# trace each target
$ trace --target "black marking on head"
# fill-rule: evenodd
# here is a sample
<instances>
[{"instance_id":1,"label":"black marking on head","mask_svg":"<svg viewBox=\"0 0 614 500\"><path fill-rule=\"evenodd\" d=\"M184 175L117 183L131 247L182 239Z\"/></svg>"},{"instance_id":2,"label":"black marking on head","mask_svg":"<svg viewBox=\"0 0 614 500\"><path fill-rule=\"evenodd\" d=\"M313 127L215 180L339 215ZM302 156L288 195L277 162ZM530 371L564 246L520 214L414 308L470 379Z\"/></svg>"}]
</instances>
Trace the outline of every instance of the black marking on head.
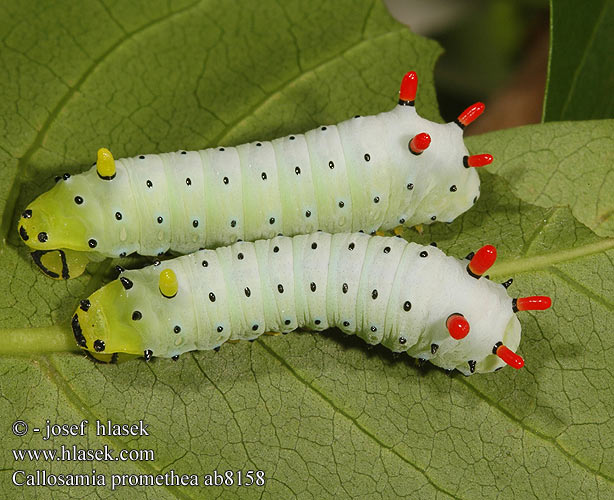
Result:
<instances>
[{"instance_id":1,"label":"black marking on head","mask_svg":"<svg viewBox=\"0 0 614 500\"><path fill-rule=\"evenodd\" d=\"M26 209L22 214L22 216L24 219L28 219L32 217L32 210L30 209Z\"/></svg>"},{"instance_id":2,"label":"black marking on head","mask_svg":"<svg viewBox=\"0 0 614 500\"><path fill-rule=\"evenodd\" d=\"M475 360L469 360L468 363L470 371L470 373L474 373L475 372L476 362Z\"/></svg>"},{"instance_id":3,"label":"black marking on head","mask_svg":"<svg viewBox=\"0 0 614 500\"><path fill-rule=\"evenodd\" d=\"M378 292L377 289L375 289L373 290L371 295L373 300L376 300L378 296Z\"/></svg>"},{"instance_id":4,"label":"black marking on head","mask_svg":"<svg viewBox=\"0 0 614 500\"><path fill-rule=\"evenodd\" d=\"M407 312L411 310L412 305L410 301L405 301L403 305L403 310Z\"/></svg>"},{"instance_id":5,"label":"black marking on head","mask_svg":"<svg viewBox=\"0 0 614 500\"><path fill-rule=\"evenodd\" d=\"M88 244L90 248L95 248L97 246L97 242L94 238L88 240Z\"/></svg>"},{"instance_id":6,"label":"black marking on head","mask_svg":"<svg viewBox=\"0 0 614 500\"><path fill-rule=\"evenodd\" d=\"M431 354L434 355L435 355L439 347L439 345L434 343L432 344L431 345Z\"/></svg>"},{"instance_id":7,"label":"black marking on head","mask_svg":"<svg viewBox=\"0 0 614 500\"><path fill-rule=\"evenodd\" d=\"M44 243L48 240L48 236L46 232L39 232L37 237L38 237L39 242Z\"/></svg>"},{"instance_id":8,"label":"black marking on head","mask_svg":"<svg viewBox=\"0 0 614 500\"><path fill-rule=\"evenodd\" d=\"M130 289L133 287L133 282L129 279L125 277L119 277L120 281L125 290L129 290Z\"/></svg>"},{"instance_id":9,"label":"black marking on head","mask_svg":"<svg viewBox=\"0 0 614 500\"><path fill-rule=\"evenodd\" d=\"M428 257L428 253L427 251L423 251L419 253L420 257L424 258Z\"/></svg>"},{"instance_id":10,"label":"black marking on head","mask_svg":"<svg viewBox=\"0 0 614 500\"><path fill-rule=\"evenodd\" d=\"M27 241L29 238L29 237L26 230L24 226L20 226L19 231L19 233L23 241Z\"/></svg>"},{"instance_id":11,"label":"black marking on head","mask_svg":"<svg viewBox=\"0 0 614 500\"><path fill-rule=\"evenodd\" d=\"M506 281L502 283L501 283L503 287L507 289L513 283L513 279L511 278Z\"/></svg>"},{"instance_id":12,"label":"black marking on head","mask_svg":"<svg viewBox=\"0 0 614 500\"><path fill-rule=\"evenodd\" d=\"M82 332L79 322L77 313L72 317L71 325L75 339L78 345L83 348L87 348L87 342L85 337Z\"/></svg>"},{"instance_id":13,"label":"black marking on head","mask_svg":"<svg viewBox=\"0 0 614 500\"><path fill-rule=\"evenodd\" d=\"M93 346L95 351L97 352L101 352L105 350L105 344L103 340L97 339L96 341L95 339Z\"/></svg>"},{"instance_id":14,"label":"black marking on head","mask_svg":"<svg viewBox=\"0 0 614 500\"><path fill-rule=\"evenodd\" d=\"M179 325L175 325L173 329L174 333L177 334L181 332L181 327Z\"/></svg>"},{"instance_id":15,"label":"black marking on head","mask_svg":"<svg viewBox=\"0 0 614 500\"><path fill-rule=\"evenodd\" d=\"M151 350L145 350L144 353L144 360L147 362L149 362L153 356L153 351Z\"/></svg>"},{"instance_id":16,"label":"black marking on head","mask_svg":"<svg viewBox=\"0 0 614 500\"><path fill-rule=\"evenodd\" d=\"M398 338L400 344L402 345L406 344L407 340L405 337L401 336L400 335L399 340Z\"/></svg>"},{"instance_id":17,"label":"black marking on head","mask_svg":"<svg viewBox=\"0 0 614 500\"><path fill-rule=\"evenodd\" d=\"M132 312L132 320L137 321L142 319L142 314L140 311L136 310Z\"/></svg>"},{"instance_id":18,"label":"black marking on head","mask_svg":"<svg viewBox=\"0 0 614 500\"><path fill-rule=\"evenodd\" d=\"M80 309L84 311L85 312L87 312L91 306L89 299L84 299L80 301Z\"/></svg>"}]
</instances>

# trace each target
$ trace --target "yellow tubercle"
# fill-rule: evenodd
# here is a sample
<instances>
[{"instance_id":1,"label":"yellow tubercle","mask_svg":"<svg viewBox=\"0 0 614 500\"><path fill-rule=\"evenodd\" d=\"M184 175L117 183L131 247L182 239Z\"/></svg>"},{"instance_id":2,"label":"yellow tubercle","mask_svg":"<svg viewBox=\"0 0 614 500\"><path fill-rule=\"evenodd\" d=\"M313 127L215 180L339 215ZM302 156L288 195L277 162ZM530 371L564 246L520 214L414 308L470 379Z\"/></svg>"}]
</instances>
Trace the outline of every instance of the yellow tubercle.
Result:
<instances>
[{"instance_id":1,"label":"yellow tubercle","mask_svg":"<svg viewBox=\"0 0 614 500\"><path fill-rule=\"evenodd\" d=\"M116 169L114 159L110 151L106 148L99 148L97 155L97 172L100 177L105 180L110 180L114 178L116 173Z\"/></svg>"},{"instance_id":2,"label":"yellow tubercle","mask_svg":"<svg viewBox=\"0 0 614 500\"><path fill-rule=\"evenodd\" d=\"M414 226L416 231L421 235L423 232L423 224L419 224L419 225Z\"/></svg>"},{"instance_id":3,"label":"yellow tubercle","mask_svg":"<svg viewBox=\"0 0 614 500\"><path fill-rule=\"evenodd\" d=\"M386 236L386 233L384 231L378 230L376 232L377 237L378 236Z\"/></svg>"},{"instance_id":4,"label":"yellow tubercle","mask_svg":"<svg viewBox=\"0 0 614 500\"><path fill-rule=\"evenodd\" d=\"M159 282L159 289L162 295L167 298L171 298L175 297L178 291L178 281L176 275L173 270L169 269L165 269L160 273Z\"/></svg>"},{"instance_id":5,"label":"yellow tubercle","mask_svg":"<svg viewBox=\"0 0 614 500\"><path fill-rule=\"evenodd\" d=\"M394 234L398 236L402 234L404 226L403 225L399 225L393 229Z\"/></svg>"}]
</instances>

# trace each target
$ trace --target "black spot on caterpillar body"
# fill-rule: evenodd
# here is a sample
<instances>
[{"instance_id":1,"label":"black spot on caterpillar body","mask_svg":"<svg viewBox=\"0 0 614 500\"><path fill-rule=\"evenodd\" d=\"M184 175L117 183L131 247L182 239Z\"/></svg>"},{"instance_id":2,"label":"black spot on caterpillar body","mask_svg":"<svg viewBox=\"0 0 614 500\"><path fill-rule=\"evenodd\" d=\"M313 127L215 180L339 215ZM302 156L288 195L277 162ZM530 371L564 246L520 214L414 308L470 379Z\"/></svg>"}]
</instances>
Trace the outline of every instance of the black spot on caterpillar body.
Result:
<instances>
[{"instance_id":1,"label":"black spot on caterpillar body","mask_svg":"<svg viewBox=\"0 0 614 500\"><path fill-rule=\"evenodd\" d=\"M265 332L287 332L303 327L318 331L337 326L345 333L359 336L369 344L380 343L394 352L404 352L447 369L457 369L467 374L492 371L503 364L492 352L493 346L500 341L514 350L520 342L520 326L505 288L484 278L476 280L466 272L466 261L448 257L438 248L421 246L398 238L374 237L362 233L315 234L238 243L213 250L204 250L139 270L123 272L122 278L133 284L128 294L117 279L91 296L88 311L78 308L77 313L87 349L97 340L105 341L105 353L123 351L141 355L147 349L159 357L173 357L188 351L214 349L229 340L252 340ZM472 326L469 334L459 341L451 337L446 328L447 317L460 312ZM179 292L171 299L163 297L157 281L165 270L172 270L179 284ZM430 253L428 258L419 257L426 247ZM95 318L105 318L105 324L98 324ZM134 321L134 311L138 311L138 321ZM115 333L111 339L108 335L109 329Z\"/></svg>"}]
</instances>

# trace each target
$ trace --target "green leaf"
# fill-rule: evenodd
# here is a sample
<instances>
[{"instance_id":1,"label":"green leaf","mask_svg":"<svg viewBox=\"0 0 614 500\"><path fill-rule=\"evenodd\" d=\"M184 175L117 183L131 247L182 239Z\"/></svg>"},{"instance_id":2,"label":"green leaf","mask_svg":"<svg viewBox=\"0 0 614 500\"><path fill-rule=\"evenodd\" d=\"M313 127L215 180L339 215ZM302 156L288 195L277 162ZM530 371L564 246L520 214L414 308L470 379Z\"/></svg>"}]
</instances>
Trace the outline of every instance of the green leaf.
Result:
<instances>
[{"instance_id":1,"label":"green leaf","mask_svg":"<svg viewBox=\"0 0 614 500\"><path fill-rule=\"evenodd\" d=\"M575 120L609 118L614 117L614 103L611 97L614 74L614 30L614 3L610 0L597 0L579 3L573 0L551 0L550 49L549 65L543 116L543 121Z\"/></svg>"},{"instance_id":2,"label":"green leaf","mask_svg":"<svg viewBox=\"0 0 614 500\"><path fill-rule=\"evenodd\" d=\"M515 276L514 295L549 294L555 299L551 311L522 314L524 369L465 378L430 367L419 369L409 357L395 359L383 347L368 351L363 342L332 331L319 335L304 332L225 346L218 352L192 352L176 362L163 359L102 366L74 353L68 321L79 300L110 279L110 262L104 262L75 281L53 282L36 271L16 236L15 219L27 201L48 188L57 172L83 170L103 144L120 156L263 139L393 107L401 75L411 67L420 74L418 105L422 115L438 118L431 71L440 49L392 21L379 2L262 2L240 6L200 3L154 2L47 6L44 13L21 3L0 6L9 23L0 24L4 46L0 130L0 205L2 214L0 309L0 415L3 426L0 480L6 498L209 498L495 498L605 498L614 496L611 351L614 239L595 235L568 208L539 206L518 196L514 179L482 171L482 196L474 209L450 225L436 224L419 236L413 230L405 235L425 243L436 239L443 250L459 257L489 241L498 246L501 260L490 274L494 280ZM112 474L143 476L170 473L198 475L264 469L265 487L121 486L111 492ZM15 462L9 449L61 447L68 447L154 450L154 461L100 462ZM13 487L12 471L37 469L56 474L97 472L106 476L107 486L71 488ZM18 437L9 430L17 418L34 426L90 421L88 436L43 440L39 433ZM95 421L122 424L145 420L150 436L97 436ZM491 144L498 159L506 145L494 134L472 139L475 152ZM547 154L542 168L558 168L560 157ZM545 130L561 137L569 124L554 124ZM594 169L605 169L607 154L591 158ZM510 143L526 135L520 128L510 132ZM509 163L532 147L508 153Z\"/></svg>"},{"instance_id":3,"label":"green leaf","mask_svg":"<svg viewBox=\"0 0 614 500\"><path fill-rule=\"evenodd\" d=\"M496 158L488 171L499 175L508 181L515 194L524 201L544 207L570 206L574 217L601 236L614 236L614 172L611 167L614 162L614 120L599 120L595 121L557 123L529 126L487 134L469 139L468 143L475 151L488 151Z\"/></svg>"}]
</instances>

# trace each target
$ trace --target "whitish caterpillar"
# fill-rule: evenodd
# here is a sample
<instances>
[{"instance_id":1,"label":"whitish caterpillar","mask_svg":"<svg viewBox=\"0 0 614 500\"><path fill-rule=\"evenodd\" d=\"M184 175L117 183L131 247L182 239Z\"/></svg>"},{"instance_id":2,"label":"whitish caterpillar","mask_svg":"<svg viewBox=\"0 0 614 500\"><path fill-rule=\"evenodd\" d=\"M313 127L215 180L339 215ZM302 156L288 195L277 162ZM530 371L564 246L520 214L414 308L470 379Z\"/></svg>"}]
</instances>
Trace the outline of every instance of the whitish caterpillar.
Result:
<instances>
[{"instance_id":1,"label":"whitish caterpillar","mask_svg":"<svg viewBox=\"0 0 614 500\"><path fill-rule=\"evenodd\" d=\"M179 254L225 245L241 240L252 241L281 234L292 235L322 230L332 233L360 231L390 230L400 225L412 226L437 220L450 222L471 207L479 197L479 178L474 168L489 164L493 156L485 154L470 156L463 142L463 128L483 113L484 105L478 102L465 110L453 123L439 124L420 117L413 106L418 84L416 74L410 71L403 77L398 105L391 111L372 116L360 117L271 141L254 142L238 146L148 155L115 160L107 149L100 149L95 167L79 175L64 174L53 188L40 196L25 209L18 223L18 232L25 243L33 249L33 259L48 276L66 279L80 275L88 261L137 253L154 256L169 251Z\"/></svg>"},{"instance_id":2,"label":"whitish caterpillar","mask_svg":"<svg viewBox=\"0 0 614 500\"><path fill-rule=\"evenodd\" d=\"M500 284L481 277L497 258L494 247L486 246L462 260L447 256L434 246L423 246L394 237L371 236L361 233L331 235L323 232L313 234L237 243L230 246L204 251L154 264L141 270L120 271L120 277L82 301L72 320L73 333L79 346L102 361L113 361L119 353L143 356L147 361L153 356L177 358L182 353L194 350L218 349L225 341L252 340L267 332L287 333L300 327L320 331L335 326L348 335L357 335L370 344L381 344L395 352L404 352L448 370L457 369L467 375L477 372L490 372L506 364L519 368L524 364L522 358L514 352L520 341L521 326L514 313L520 310L545 309L551 305L548 297L510 298L506 291L512 280Z\"/></svg>"}]
</instances>

